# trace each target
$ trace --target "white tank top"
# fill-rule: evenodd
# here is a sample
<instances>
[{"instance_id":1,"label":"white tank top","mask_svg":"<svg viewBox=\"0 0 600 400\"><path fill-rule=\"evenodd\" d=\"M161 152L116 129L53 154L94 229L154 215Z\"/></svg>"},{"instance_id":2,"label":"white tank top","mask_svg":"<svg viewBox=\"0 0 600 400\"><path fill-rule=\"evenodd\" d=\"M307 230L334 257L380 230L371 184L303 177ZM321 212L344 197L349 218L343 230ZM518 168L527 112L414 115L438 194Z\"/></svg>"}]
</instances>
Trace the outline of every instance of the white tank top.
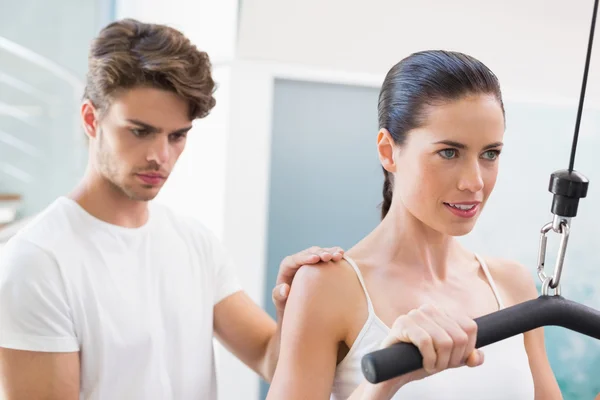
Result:
<instances>
[{"instance_id":1,"label":"white tank top","mask_svg":"<svg viewBox=\"0 0 600 400\"><path fill-rule=\"evenodd\" d=\"M534 386L522 335L518 335L481 348L485 355L484 364L474 368L464 367L446 370L421 380L411 382L403 387L393 396L391 400L456 400L460 399L495 400L534 400ZM368 308L367 320L345 358L337 365L332 391L331 400L347 399L352 393L365 379L361 370L361 359L365 354L379 349L381 343L386 337L390 329L376 315L362 276L355 262L346 254L345 259L355 270L366 296ZM483 259L475 254L492 289L500 308L505 308L496 286Z\"/></svg>"}]
</instances>

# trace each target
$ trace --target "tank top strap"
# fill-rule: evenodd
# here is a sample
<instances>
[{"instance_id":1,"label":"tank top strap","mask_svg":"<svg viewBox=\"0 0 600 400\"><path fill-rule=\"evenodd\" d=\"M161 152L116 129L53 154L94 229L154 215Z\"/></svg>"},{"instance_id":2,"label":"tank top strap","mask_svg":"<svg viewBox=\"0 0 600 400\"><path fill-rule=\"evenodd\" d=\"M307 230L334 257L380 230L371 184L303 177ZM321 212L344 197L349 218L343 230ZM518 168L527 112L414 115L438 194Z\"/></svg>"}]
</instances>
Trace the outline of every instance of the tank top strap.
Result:
<instances>
[{"instance_id":1,"label":"tank top strap","mask_svg":"<svg viewBox=\"0 0 600 400\"><path fill-rule=\"evenodd\" d=\"M475 256L480 265L493 292L498 304L501 309L505 308L504 303L498 289L486 263L482 257L475 253ZM344 259L348 262L355 272L358 278L367 300L368 307L369 313L374 313L374 308L367 289L362 274L355 261L348 255L344 255Z\"/></svg>"},{"instance_id":2,"label":"tank top strap","mask_svg":"<svg viewBox=\"0 0 600 400\"><path fill-rule=\"evenodd\" d=\"M496 298L498 304L501 309L505 308L504 304L497 288L495 282L492 277L486 262L478 254L474 254L481 267Z\"/></svg>"},{"instance_id":3,"label":"tank top strap","mask_svg":"<svg viewBox=\"0 0 600 400\"><path fill-rule=\"evenodd\" d=\"M366 287L364 280L359 268L358 267L354 260L347 255L346 254L342 257L352 266L358 278L367 300L368 310L370 314L374 314L374 308Z\"/></svg>"}]
</instances>

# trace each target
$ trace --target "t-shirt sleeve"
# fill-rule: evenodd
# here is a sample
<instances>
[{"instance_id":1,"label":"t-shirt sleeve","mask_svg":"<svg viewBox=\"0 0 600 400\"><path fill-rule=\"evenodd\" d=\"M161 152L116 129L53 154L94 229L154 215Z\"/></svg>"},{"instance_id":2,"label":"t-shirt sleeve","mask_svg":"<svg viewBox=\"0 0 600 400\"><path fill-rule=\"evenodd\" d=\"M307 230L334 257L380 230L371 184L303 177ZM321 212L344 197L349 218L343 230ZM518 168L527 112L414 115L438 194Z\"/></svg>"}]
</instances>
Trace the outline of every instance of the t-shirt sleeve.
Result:
<instances>
[{"instance_id":1,"label":"t-shirt sleeve","mask_svg":"<svg viewBox=\"0 0 600 400\"><path fill-rule=\"evenodd\" d=\"M6 245L0 254L0 347L23 350L46 352L73 352L79 350L79 344L77 339L63 280L58 266L54 258L45 251L32 243L15 238Z\"/></svg>"},{"instance_id":2,"label":"t-shirt sleeve","mask_svg":"<svg viewBox=\"0 0 600 400\"><path fill-rule=\"evenodd\" d=\"M215 286L214 295L214 305L215 305L230 295L241 290L242 289L235 271L235 266L225 247L217 237L211 234L211 246L212 260L214 267Z\"/></svg>"}]
</instances>

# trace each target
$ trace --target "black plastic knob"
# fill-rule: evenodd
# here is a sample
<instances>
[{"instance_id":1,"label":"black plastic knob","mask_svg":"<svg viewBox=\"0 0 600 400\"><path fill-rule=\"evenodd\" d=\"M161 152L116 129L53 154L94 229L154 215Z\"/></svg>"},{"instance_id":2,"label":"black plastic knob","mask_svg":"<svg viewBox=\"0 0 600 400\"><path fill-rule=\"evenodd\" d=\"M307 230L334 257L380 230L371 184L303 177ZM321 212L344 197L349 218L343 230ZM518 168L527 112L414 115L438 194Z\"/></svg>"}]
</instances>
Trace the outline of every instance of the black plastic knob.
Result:
<instances>
[{"instance_id":1,"label":"black plastic knob","mask_svg":"<svg viewBox=\"0 0 600 400\"><path fill-rule=\"evenodd\" d=\"M589 180L583 175L576 171L560 170L552 173L549 184L549 191L554 194L551 209L553 214L564 217L575 217L577 214L579 199L586 197L589 184Z\"/></svg>"}]
</instances>

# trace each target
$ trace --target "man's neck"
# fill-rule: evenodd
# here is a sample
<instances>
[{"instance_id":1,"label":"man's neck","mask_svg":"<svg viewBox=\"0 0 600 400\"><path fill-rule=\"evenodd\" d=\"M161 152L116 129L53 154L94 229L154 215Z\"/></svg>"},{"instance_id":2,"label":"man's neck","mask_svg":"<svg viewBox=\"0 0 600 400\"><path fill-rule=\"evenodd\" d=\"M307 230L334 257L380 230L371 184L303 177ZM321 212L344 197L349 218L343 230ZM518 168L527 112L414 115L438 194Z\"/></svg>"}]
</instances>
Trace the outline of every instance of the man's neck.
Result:
<instances>
[{"instance_id":1,"label":"man's neck","mask_svg":"<svg viewBox=\"0 0 600 400\"><path fill-rule=\"evenodd\" d=\"M87 175L81 182L68 196L94 217L111 224L128 228L137 228L142 226L148 221L148 203L145 201L137 201L129 198L117 188L103 178Z\"/></svg>"}]
</instances>

